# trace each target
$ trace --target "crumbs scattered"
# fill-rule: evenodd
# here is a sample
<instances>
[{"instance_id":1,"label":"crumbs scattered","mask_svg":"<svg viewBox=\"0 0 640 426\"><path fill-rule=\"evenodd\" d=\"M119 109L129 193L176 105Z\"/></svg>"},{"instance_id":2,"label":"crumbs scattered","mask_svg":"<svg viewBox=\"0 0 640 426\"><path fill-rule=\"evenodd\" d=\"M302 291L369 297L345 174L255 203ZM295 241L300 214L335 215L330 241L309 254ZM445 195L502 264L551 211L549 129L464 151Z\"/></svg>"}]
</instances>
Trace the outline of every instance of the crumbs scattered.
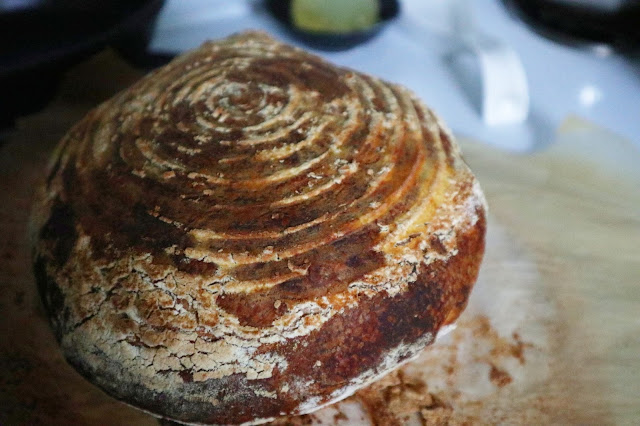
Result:
<instances>
[{"instance_id":1,"label":"crumbs scattered","mask_svg":"<svg viewBox=\"0 0 640 426\"><path fill-rule=\"evenodd\" d=\"M449 339L426 350L420 358L389 374L380 380L357 392L342 403L334 404L331 409L337 412L333 418L333 424L348 424L347 405L359 405L372 425L392 425L413 424L430 425L482 423L483 401L489 401L504 388L513 384L520 378L504 366L513 368L514 363L508 361L515 359L520 368L526 368L525 348L535 348L532 344L523 341L519 333L514 332L509 336L503 336L498 333L487 316L477 315L459 320ZM327 418L323 416L322 411L304 416L290 417L277 425L327 424ZM489 394L466 401L460 386L463 376L466 387L475 380L486 384ZM471 370L483 373L472 379L468 374ZM471 364L481 368L468 370ZM474 407L469 409L469 403Z\"/></svg>"},{"instance_id":2,"label":"crumbs scattered","mask_svg":"<svg viewBox=\"0 0 640 426\"><path fill-rule=\"evenodd\" d=\"M498 368L492 364L489 375L490 381L495 385L501 388L511 383L513 380L510 374L505 371Z\"/></svg>"},{"instance_id":3,"label":"crumbs scattered","mask_svg":"<svg viewBox=\"0 0 640 426\"><path fill-rule=\"evenodd\" d=\"M367 411L374 425L385 425L408 424L412 419L419 420L422 425L446 424L450 418L453 411L451 405L446 402L429 390L427 384L422 380L406 375L404 371L401 369L391 373L380 381L356 393L354 397L360 401Z\"/></svg>"},{"instance_id":4,"label":"crumbs scattered","mask_svg":"<svg viewBox=\"0 0 640 426\"><path fill-rule=\"evenodd\" d=\"M518 359L521 365L525 364L524 351L524 347L530 347L534 346L528 343L525 343L521 340L520 335L516 332L512 333L512 337L516 344L511 345L511 355Z\"/></svg>"},{"instance_id":5,"label":"crumbs scattered","mask_svg":"<svg viewBox=\"0 0 640 426\"><path fill-rule=\"evenodd\" d=\"M347 420L348 418L343 412L339 411L333 416L334 423L338 423L340 421Z\"/></svg>"}]
</instances>

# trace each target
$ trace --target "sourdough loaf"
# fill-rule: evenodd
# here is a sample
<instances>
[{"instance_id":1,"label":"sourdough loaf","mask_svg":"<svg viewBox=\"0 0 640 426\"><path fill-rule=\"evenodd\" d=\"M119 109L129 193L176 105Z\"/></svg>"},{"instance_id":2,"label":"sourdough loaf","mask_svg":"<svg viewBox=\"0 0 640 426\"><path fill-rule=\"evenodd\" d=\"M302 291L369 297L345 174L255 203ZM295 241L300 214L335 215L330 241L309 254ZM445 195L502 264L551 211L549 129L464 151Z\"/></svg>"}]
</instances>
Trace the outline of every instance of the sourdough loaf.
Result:
<instances>
[{"instance_id":1,"label":"sourdough loaf","mask_svg":"<svg viewBox=\"0 0 640 426\"><path fill-rule=\"evenodd\" d=\"M33 212L34 268L42 299L66 358L81 374L116 398L160 416L182 422L220 424L260 423L287 414L307 413L346 396L407 360L431 343L441 327L454 321L464 308L483 255L485 227L485 204L481 189L462 159L453 137L438 118L406 89L326 62L315 56L278 42L261 33L243 33L218 42L211 42L174 60L87 114L59 143Z\"/></svg>"}]
</instances>

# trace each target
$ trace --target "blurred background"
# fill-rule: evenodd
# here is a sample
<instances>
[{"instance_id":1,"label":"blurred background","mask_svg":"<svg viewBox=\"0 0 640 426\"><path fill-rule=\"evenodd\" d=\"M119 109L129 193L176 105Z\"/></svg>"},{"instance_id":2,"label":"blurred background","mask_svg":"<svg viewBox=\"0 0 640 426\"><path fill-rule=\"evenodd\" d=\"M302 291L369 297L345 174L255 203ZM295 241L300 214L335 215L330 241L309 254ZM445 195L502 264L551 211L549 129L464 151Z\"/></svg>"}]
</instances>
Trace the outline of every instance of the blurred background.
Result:
<instances>
[{"instance_id":1,"label":"blurred background","mask_svg":"<svg viewBox=\"0 0 640 426\"><path fill-rule=\"evenodd\" d=\"M263 29L286 41L306 47L335 62L408 86L435 109L456 132L513 151L525 152L540 149L552 142L558 125L569 116L581 117L631 140L640 148L640 2L633 0L295 0L133 0L127 1L35 0L0 0L0 136L7 138L17 118L38 111L50 102L66 69L108 46L134 66L146 71L162 64L181 52L199 46L204 40L220 38L243 29Z\"/></svg>"}]
</instances>

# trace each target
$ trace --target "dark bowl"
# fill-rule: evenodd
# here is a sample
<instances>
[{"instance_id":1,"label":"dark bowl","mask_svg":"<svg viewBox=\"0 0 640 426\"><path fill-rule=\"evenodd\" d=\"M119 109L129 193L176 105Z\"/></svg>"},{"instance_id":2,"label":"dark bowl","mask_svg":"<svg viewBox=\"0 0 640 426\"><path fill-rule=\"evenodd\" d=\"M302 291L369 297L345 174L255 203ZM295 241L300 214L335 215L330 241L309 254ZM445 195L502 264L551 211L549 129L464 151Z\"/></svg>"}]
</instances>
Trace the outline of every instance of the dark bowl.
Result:
<instances>
[{"instance_id":1,"label":"dark bowl","mask_svg":"<svg viewBox=\"0 0 640 426\"><path fill-rule=\"evenodd\" d=\"M340 33L305 31L295 27L292 23L291 16L291 0L266 0L266 4L267 8L278 20L284 26L299 39L310 47L322 50L335 51L347 50L372 38L380 32L385 25L399 14L400 6L398 0L380 0L380 7L379 18L376 24L371 27L364 30L360 30L346 33Z\"/></svg>"}]
</instances>

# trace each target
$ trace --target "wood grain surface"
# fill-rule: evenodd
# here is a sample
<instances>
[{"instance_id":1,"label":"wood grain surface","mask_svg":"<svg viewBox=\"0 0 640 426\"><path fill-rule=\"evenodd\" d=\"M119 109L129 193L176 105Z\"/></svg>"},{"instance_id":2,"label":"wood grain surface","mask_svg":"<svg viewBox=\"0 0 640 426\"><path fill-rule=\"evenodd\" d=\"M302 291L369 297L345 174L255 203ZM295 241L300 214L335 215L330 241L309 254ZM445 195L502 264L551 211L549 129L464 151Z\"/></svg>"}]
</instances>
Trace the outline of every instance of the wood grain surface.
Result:
<instances>
[{"instance_id":1,"label":"wood grain surface","mask_svg":"<svg viewBox=\"0 0 640 426\"><path fill-rule=\"evenodd\" d=\"M460 141L467 161L477 175L488 198L491 211L486 259L469 307L454 330L432 349L381 383L316 416L303 419L288 419L289 424L321 421L339 423L352 414L362 424L470 422L474 423L636 424L640 418L640 172L640 153L623 139L575 118L568 118L549 150L528 156L508 154L469 140ZM44 111L21 120L16 131L0 149L0 343L0 424L155 425L155 418L113 400L81 378L63 359L44 316L32 275L27 225L33 188L40 179L49 154L66 130L90 109L139 78L143 74L130 68L108 50L68 72L57 97Z\"/></svg>"}]
</instances>

